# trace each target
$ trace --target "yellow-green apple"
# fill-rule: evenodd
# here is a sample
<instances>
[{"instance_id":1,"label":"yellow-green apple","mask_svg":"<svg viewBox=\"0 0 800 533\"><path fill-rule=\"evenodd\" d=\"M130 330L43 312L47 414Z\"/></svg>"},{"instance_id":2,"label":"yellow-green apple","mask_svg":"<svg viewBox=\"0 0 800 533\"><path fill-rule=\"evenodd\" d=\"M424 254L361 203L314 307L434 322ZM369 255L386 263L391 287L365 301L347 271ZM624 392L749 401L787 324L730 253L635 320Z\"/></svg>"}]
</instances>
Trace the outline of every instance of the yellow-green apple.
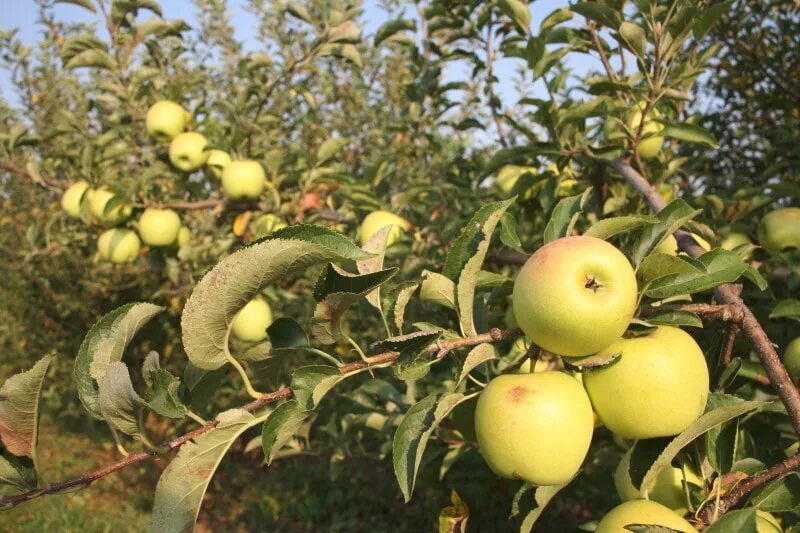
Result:
<instances>
[{"instance_id":1,"label":"yellow-green apple","mask_svg":"<svg viewBox=\"0 0 800 533\"><path fill-rule=\"evenodd\" d=\"M770 253L779 252L789 248L800 248L800 208L796 207L790 207L775 210L765 215L761 220L758 227L757 234L760 245Z\"/></svg>"},{"instance_id":2,"label":"yellow-green apple","mask_svg":"<svg viewBox=\"0 0 800 533\"><path fill-rule=\"evenodd\" d=\"M721 248L732 251L740 247L752 244L752 242L746 234L738 232L729 232L723 239L720 244ZM745 261L751 258L753 251L752 246L748 246L743 256Z\"/></svg>"},{"instance_id":3,"label":"yellow-green apple","mask_svg":"<svg viewBox=\"0 0 800 533\"><path fill-rule=\"evenodd\" d=\"M756 513L756 533L781 533L785 530L773 515L765 511L757 510Z\"/></svg>"},{"instance_id":4,"label":"yellow-green apple","mask_svg":"<svg viewBox=\"0 0 800 533\"><path fill-rule=\"evenodd\" d=\"M658 119L660 114L656 109L651 109L649 116L645 118L644 125L642 128L640 139L637 145L637 152L640 158L645 159L651 159L657 157L664 143L664 137L658 135L665 127L661 124L651 119ZM646 102L639 102L635 107L628 121L628 128L633 134L637 133L642 122L642 116L646 106Z\"/></svg>"},{"instance_id":5,"label":"yellow-green apple","mask_svg":"<svg viewBox=\"0 0 800 533\"><path fill-rule=\"evenodd\" d=\"M143 242L148 245L153 246L170 246L176 242L181 226L180 218L176 212L170 209L146 208L139 219L139 233Z\"/></svg>"},{"instance_id":6,"label":"yellow-green apple","mask_svg":"<svg viewBox=\"0 0 800 533\"><path fill-rule=\"evenodd\" d=\"M221 180L224 169L232 162L231 156L227 152L216 149L212 149L208 151L208 156L206 161L206 165L211 173L217 178Z\"/></svg>"},{"instance_id":7,"label":"yellow-green apple","mask_svg":"<svg viewBox=\"0 0 800 533\"><path fill-rule=\"evenodd\" d=\"M512 295L514 314L521 329L530 340L548 351L562 356L581 356L595 353L618 339L625 331L634 314L637 302L637 285L634 272L628 260L617 248L603 240L587 236L571 236L555 240L538 249L527 261L516 278Z\"/></svg>"},{"instance_id":8,"label":"yellow-green apple","mask_svg":"<svg viewBox=\"0 0 800 533\"><path fill-rule=\"evenodd\" d=\"M146 128L148 133L160 141L166 142L171 140L186 129L190 116L180 105L171 101L163 100L157 102L150 107L146 116Z\"/></svg>"},{"instance_id":9,"label":"yellow-green apple","mask_svg":"<svg viewBox=\"0 0 800 533\"><path fill-rule=\"evenodd\" d=\"M578 471L587 453L593 432L593 416L590 402L581 384L568 374L555 371L537 373L501 375L493 379L481 392L475 413L475 428L480 451L490 468L497 474L503 477L523 480L538 485L558 485L569 481Z\"/></svg>"},{"instance_id":10,"label":"yellow-green apple","mask_svg":"<svg viewBox=\"0 0 800 533\"><path fill-rule=\"evenodd\" d=\"M282 219L275 215L270 213L260 215L251 225L251 230L255 238L258 238L270 235L276 231L287 227L287 225Z\"/></svg>"},{"instance_id":11,"label":"yellow-green apple","mask_svg":"<svg viewBox=\"0 0 800 533\"><path fill-rule=\"evenodd\" d=\"M691 336L679 328L664 326L647 335L619 340L596 354L601 358L615 354L621 354L615 363L584 372L584 384L597 414L608 429L619 436L630 439L643 439L676 435L685 429L703 413L709 392L709 373L703 352Z\"/></svg>"},{"instance_id":12,"label":"yellow-green apple","mask_svg":"<svg viewBox=\"0 0 800 533\"><path fill-rule=\"evenodd\" d=\"M90 189L87 193L89 211L97 221L105 225L116 225L128 219L132 212L132 206L127 200L115 203L109 210L107 206L111 200L118 195L108 187L101 187L97 189Z\"/></svg>"},{"instance_id":13,"label":"yellow-green apple","mask_svg":"<svg viewBox=\"0 0 800 533\"><path fill-rule=\"evenodd\" d=\"M81 200L88 189L89 185L86 181L82 180L71 184L63 194L61 202L62 209L72 218L81 218Z\"/></svg>"},{"instance_id":14,"label":"yellow-green apple","mask_svg":"<svg viewBox=\"0 0 800 533\"><path fill-rule=\"evenodd\" d=\"M666 506L651 500L638 499L624 502L607 513L597 525L594 533L623 533L627 532L626 526L638 524L657 526L661 526L685 533L694 533L698 531L690 523Z\"/></svg>"},{"instance_id":15,"label":"yellow-green apple","mask_svg":"<svg viewBox=\"0 0 800 533\"><path fill-rule=\"evenodd\" d=\"M654 251L656 252L674 256L678 255L679 249L677 240L671 233L667 238L662 241ZM693 239L706 251L710 251L711 247L710 243L695 233L691 233Z\"/></svg>"},{"instance_id":16,"label":"yellow-green apple","mask_svg":"<svg viewBox=\"0 0 800 533\"><path fill-rule=\"evenodd\" d=\"M391 225L392 227L387 238L386 246L389 246L397 241L401 236L403 232L409 230L411 227L410 223L404 219L390 212L379 210L369 214L362 220L359 231L360 242L364 245L374 235L379 231L385 227Z\"/></svg>"},{"instance_id":17,"label":"yellow-green apple","mask_svg":"<svg viewBox=\"0 0 800 533\"><path fill-rule=\"evenodd\" d=\"M263 191L266 185L266 176L263 167L257 161L251 160L237 160L229 163L224 169L222 173L222 185L225 196L231 199L257 199Z\"/></svg>"},{"instance_id":18,"label":"yellow-green apple","mask_svg":"<svg viewBox=\"0 0 800 533\"><path fill-rule=\"evenodd\" d=\"M682 515L688 511L684 487L684 470L670 466L662 469L654 481L647 489L647 498L662 504ZM630 462L632 449L624 454L615 472L614 481L617 492L622 501L638 499L643 497L642 492L633 485L630 475ZM691 468L685 467L685 483L699 487L703 487L703 481Z\"/></svg>"},{"instance_id":19,"label":"yellow-green apple","mask_svg":"<svg viewBox=\"0 0 800 533\"><path fill-rule=\"evenodd\" d=\"M180 248L184 246L189 243L191 236L191 232L187 226L181 226L177 236L176 242L178 247Z\"/></svg>"},{"instance_id":20,"label":"yellow-green apple","mask_svg":"<svg viewBox=\"0 0 800 533\"><path fill-rule=\"evenodd\" d=\"M800 379L800 337L797 337L788 344L785 349L783 355L783 362L790 376L794 380Z\"/></svg>"},{"instance_id":21,"label":"yellow-green apple","mask_svg":"<svg viewBox=\"0 0 800 533\"><path fill-rule=\"evenodd\" d=\"M264 340L267 336L266 329L272 322L272 315L271 310L266 300L262 296L257 296L248 302L236 316L232 325L232 333L239 339L243 341L256 342Z\"/></svg>"},{"instance_id":22,"label":"yellow-green apple","mask_svg":"<svg viewBox=\"0 0 800 533\"><path fill-rule=\"evenodd\" d=\"M101 257L114 263L124 263L133 261L138 257L141 245L140 240L136 233L132 230L121 228L112 228L103 232L98 239L97 244L99 253Z\"/></svg>"},{"instance_id":23,"label":"yellow-green apple","mask_svg":"<svg viewBox=\"0 0 800 533\"><path fill-rule=\"evenodd\" d=\"M184 172L192 172L204 165L208 156L208 152L205 149L208 143L206 138L202 134L195 132L180 133L173 138L169 147L169 158L173 166Z\"/></svg>"}]
</instances>

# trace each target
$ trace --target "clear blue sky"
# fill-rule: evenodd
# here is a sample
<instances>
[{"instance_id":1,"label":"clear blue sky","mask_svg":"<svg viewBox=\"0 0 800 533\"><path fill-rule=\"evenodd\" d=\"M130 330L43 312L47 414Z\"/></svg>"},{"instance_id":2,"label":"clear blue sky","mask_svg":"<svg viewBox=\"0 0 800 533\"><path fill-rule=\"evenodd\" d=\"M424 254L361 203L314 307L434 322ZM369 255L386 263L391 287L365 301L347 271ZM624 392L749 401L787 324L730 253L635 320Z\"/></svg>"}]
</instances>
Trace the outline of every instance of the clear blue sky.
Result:
<instances>
[{"instance_id":1,"label":"clear blue sky","mask_svg":"<svg viewBox=\"0 0 800 533\"><path fill-rule=\"evenodd\" d=\"M33 0L0 0L0 28L4 29L19 28L20 36L27 45L34 45L39 37L40 30L35 23L37 15L36 6ZM259 46L255 38L255 23L249 14L243 8L246 0L228 0L233 25L236 29L235 38L243 43L247 49L254 49ZM500 60L496 66L496 74L500 80L498 88L505 102L515 102L519 97L514 89L512 81L517 64L517 60ZM182 18L191 26L194 22L196 10L191 0L160 0L165 19ZM365 13L363 19L365 35L372 35L387 19L385 14L378 6L377 0L364 0ZM68 4L57 4L54 9L59 20L75 22L96 20L91 13L80 7ZM536 29L543 18L556 8L568 6L567 0L539 0L531 5L532 15L532 29ZM569 58L569 65L576 74L582 74L595 66L593 61L583 54L571 54ZM9 84L8 73L0 69L0 93L10 104L18 101ZM543 87L537 85L531 89L534 94L543 97Z\"/></svg>"}]
</instances>

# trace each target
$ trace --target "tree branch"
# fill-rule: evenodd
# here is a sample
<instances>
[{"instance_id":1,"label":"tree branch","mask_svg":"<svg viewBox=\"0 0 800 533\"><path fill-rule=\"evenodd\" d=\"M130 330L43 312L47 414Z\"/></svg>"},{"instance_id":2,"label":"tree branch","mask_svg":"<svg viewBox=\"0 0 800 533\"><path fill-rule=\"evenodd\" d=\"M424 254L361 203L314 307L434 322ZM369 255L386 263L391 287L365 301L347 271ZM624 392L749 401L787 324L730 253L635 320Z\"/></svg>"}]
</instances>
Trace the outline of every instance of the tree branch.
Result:
<instances>
[{"instance_id":1,"label":"tree branch","mask_svg":"<svg viewBox=\"0 0 800 533\"><path fill-rule=\"evenodd\" d=\"M707 319L728 322L735 324L741 323L744 318L744 313L740 305L732 304L720 304L692 303L690 304L667 304L655 306L649 306L643 307L640 313L641 316L652 316L665 311L684 311L696 314L702 316Z\"/></svg>"}]
</instances>

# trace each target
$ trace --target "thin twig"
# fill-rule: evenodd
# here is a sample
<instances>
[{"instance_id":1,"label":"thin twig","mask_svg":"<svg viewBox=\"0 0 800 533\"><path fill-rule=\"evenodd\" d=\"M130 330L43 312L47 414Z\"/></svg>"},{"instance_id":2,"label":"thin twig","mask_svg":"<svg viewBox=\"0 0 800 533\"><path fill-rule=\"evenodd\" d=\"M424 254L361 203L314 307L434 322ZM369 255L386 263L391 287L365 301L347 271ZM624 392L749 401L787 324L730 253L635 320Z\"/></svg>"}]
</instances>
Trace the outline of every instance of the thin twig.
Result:
<instances>
[{"instance_id":1,"label":"thin twig","mask_svg":"<svg viewBox=\"0 0 800 533\"><path fill-rule=\"evenodd\" d=\"M722 355L723 365L728 366L731 362L733 349L737 335L741 329L739 325L735 323L731 323L728 328Z\"/></svg>"},{"instance_id":2,"label":"thin twig","mask_svg":"<svg viewBox=\"0 0 800 533\"><path fill-rule=\"evenodd\" d=\"M640 315L644 317L653 315L667 311L685 311L699 315L709 320L714 320L735 323L741 323L744 318L744 312L740 305L730 304L719 304L692 303L688 304L666 304L654 306L646 306L641 309Z\"/></svg>"}]
</instances>

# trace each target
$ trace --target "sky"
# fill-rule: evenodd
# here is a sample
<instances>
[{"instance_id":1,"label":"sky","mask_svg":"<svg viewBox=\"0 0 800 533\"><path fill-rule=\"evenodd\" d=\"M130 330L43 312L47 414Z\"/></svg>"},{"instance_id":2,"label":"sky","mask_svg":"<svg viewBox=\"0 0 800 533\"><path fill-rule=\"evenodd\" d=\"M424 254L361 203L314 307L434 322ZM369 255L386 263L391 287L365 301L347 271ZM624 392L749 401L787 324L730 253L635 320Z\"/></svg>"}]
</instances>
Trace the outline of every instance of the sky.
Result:
<instances>
[{"instance_id":1,"label":"sky","mask_svg":"<svg viewBox=\"0 0 800 533\"><path fill-rule=\"evenodd\" d=\"M26 45L33 45L39 40L41 29L36 25L37 9L34 0L0 0L0 29L7 30L18 27L20 37ZM234 37L243 43L246 50L258 49L259 44L256 39L256 23L244 9L247 0L228 0L228 7L232 17L232 23L236 30ZM520 97L514 88L513 79L519 60L509 59L501 59L495 63L495 73L499 80L497 90L505 102L514 102ZM193 26L196 9L191 0L160 0L165 19L181 18ZM379 8L378 0L364 0L364 13L363 20L365 37L370 38L387 19L385 12ZM97 17L81 7L69 4L56 4L55 11L57 19L71 22L89 22ZM531 5L532 19L531 28L535 30L539 25L542 19L555 9L568 6L568 0L538 0ZM595 63L583 54L570 54L567 64L578 74L582 74L591 68L595 68ZM18 100L9 82L9 74L4 70L0 70L0 93L11 105L15 104ZM534 97L546 97L543 86L539 83L529 89ZM465 72L454 71L449 74L461 77Z\"/></svg>"}]
</instances>

